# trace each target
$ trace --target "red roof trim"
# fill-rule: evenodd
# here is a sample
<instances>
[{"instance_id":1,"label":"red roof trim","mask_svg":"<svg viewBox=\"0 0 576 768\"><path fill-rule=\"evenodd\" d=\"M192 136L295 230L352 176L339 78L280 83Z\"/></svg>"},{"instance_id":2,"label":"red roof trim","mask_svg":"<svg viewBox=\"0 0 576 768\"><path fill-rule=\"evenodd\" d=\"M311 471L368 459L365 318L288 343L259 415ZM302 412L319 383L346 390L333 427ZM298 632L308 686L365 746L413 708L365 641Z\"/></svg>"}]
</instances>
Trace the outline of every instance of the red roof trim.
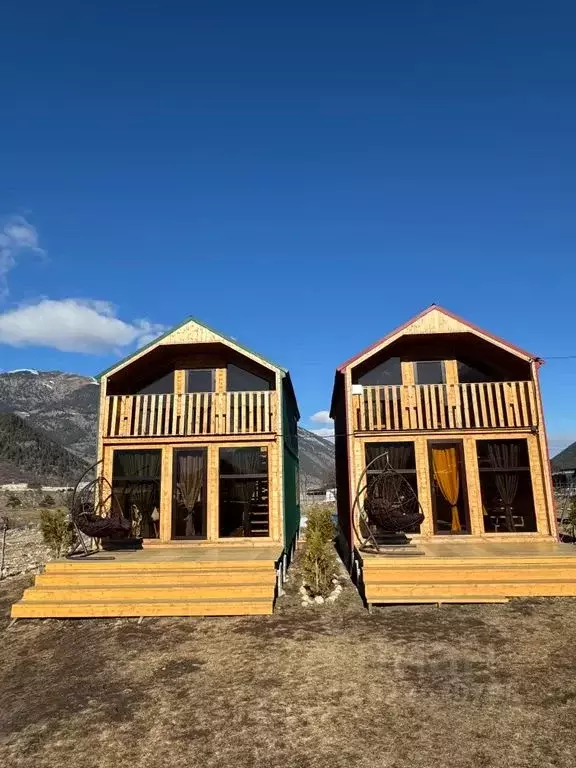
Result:
<instances>
[{"instance_id":1,"label":"red roof trim","mask_svg":"<svg viewBox=\"0 0 576 768\"><path fill-rule=\"evenodd\" d=\"M438 305L432 304L432 305L389 333L385 336L347 360L336 369L342 373L359 359L374 350L375 351L389 340L432 311L436 310L468 327L473 331L492 339L496 342L505 346L512 351L520 355L536 361L540 366L544 361L532 354L473 324L461 317Z\"/></svg>"}]
</instances>

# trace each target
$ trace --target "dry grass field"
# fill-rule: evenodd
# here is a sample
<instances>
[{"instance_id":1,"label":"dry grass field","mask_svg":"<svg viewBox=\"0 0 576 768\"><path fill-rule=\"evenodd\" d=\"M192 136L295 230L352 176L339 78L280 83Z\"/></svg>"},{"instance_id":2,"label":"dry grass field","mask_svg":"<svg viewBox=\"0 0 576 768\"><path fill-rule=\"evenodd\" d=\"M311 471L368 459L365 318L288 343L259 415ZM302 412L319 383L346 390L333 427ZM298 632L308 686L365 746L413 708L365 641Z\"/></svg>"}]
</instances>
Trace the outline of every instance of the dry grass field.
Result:
<instances>
[{"instance_id":1,"label":"dry grass field","mask_svg":"<svg viewBox=\"0 0 576 768\"><path fill-rule=\"evenodd\" d=\"M302 609L296 594L298 583L294 570L290 590L272 617L205 619L111 620L21 622L8 629L9 605L29 582L28 578L0 582L0 763L3 767L152 768L245 768L259 765L268 768L438 768L575 768L576 751L572 729L576 713L576 681L573 670L576 641L576 600L511 601L508 605L380 608L368 616L350 584L335 605Z\"/></svg>"}]
</instances>

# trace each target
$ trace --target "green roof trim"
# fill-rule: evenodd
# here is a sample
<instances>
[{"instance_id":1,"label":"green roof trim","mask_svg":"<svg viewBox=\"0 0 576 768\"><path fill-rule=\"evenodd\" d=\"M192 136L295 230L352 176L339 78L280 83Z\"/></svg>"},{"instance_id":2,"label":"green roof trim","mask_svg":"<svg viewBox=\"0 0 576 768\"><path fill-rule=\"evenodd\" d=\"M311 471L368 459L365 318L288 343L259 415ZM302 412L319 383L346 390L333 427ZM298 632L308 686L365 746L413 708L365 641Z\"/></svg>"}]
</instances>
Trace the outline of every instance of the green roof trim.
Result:
<instances>
[{"instance_id":1,"label":"green roof trim","mask_svg":"<svg viewBox=\"0 0 576 768\"><path fill-rule=\"evenodd\" d=\"M211 327L191 315L186 320L171 328L161 335L144 346L136 350L98 374L95 378L99 380L113 370L128 363L134 357L141 354L159 343L164 339L177 330L192 322L215 334L225 341L256 357L263 362L277 369L285 376L288 372L286 369L242 344L230 337Z\"/></svg>"}]
</instances>

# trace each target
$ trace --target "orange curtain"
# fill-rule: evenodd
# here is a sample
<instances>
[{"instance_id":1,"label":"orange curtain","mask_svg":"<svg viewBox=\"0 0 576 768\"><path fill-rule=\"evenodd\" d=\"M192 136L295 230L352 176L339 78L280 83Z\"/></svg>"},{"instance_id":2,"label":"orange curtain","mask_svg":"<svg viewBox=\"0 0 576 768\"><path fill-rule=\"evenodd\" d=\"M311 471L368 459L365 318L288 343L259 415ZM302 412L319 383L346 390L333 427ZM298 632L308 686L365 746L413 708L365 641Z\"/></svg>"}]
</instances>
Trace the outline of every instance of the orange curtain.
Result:
<instances>
[{"instance_id":1,"label":"orange curtain","mask_svg":"<svg viewBox=\"0 0 576 768\"><path fill-rule=\"evenodd\" d=\"M451 530L452 533L459 533L461 529L457 504L459 493L459 482L458 459L457 451L456 447L439 448L433 447L432 452L433 467L434 477L445 499L451 506L452 515Z\"/></svg>"}]
</instances>

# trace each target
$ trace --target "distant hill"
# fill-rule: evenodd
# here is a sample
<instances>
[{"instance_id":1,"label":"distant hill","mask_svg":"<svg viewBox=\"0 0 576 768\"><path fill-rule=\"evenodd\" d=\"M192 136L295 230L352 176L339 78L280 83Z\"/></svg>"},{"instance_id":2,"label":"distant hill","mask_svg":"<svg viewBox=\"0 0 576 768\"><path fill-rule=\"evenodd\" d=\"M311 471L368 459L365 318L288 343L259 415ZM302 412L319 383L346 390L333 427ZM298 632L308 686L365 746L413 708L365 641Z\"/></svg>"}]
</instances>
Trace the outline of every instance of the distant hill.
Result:
<instances>
[{"instance_id":1,"label":"distant hill","mask_svg":"<svg viewBox=\"0 0 576 768\"><path fill-rule=\"evenodd\" d=\"M99 385L93 378L56 371L35 371L30 369L0 374L0 412L15 413L25 419L27 423L36 428L77 455L91 459L96 455L95 439L99 393Z\"/></svg>"},{"instance_id":2,"label":"distant hill","mask_svg":"<svg viewBox=\"0 0 576 768\"><path fill-rule=\"evenodd\" d=\"M86 462L73 454L38 430L34 428L23 419L15 414L0 413L0 479L1 483L18 482L36 482L45 485L72 485L87 467Z\"/></svg>"},{"instance_id":3,"label":"distant hill","mask_svg":"<svg viewBox=\"0 0 576 768\"><path fill-rule=\"evenodd\" d=\"M574 442L554 457L552 458L551 462L552 470L554 471L571 470L576 469L576 442Z\"/></svg>"},{"instance_id":4,"label":"distant hill","mask_svg":"<svg viewBox=\"0 0 576 768\"><path fill-rule=\"evenodd\" d=\"M37 436L57 445L51 452L45 443L42 449L44 471L52 476L56 485L69 476L69 466L77 466L79 470L74 479L83 471L84 461L77 465L66 465L67 451L75 455L71 457L93 463L96 453L96 430L100 387L94 378L56 371L38 371L27 369L0 374L0 416L13 413ZM330 441L299 427L301 475L306 487L334 484L334 446ZM0 483L13 482L18 468L7 464L4 468L0 463ZM8 444L4 449L12 455L17 449L12 443L16 435L14 425L4 437ZM27 473L24 468L19 474L18 483L38 479L34 477L21 477ZM54 455L53 471L49 472L49 455ZM65 450L64 454L58 454L56 449Z\"/></svg>"},{"instance_id":5,"label":"distant hill","mask_svg":"<svg viewBox=\"0 0 576 768\"><path fill-rule=\"evenodd\" d=\"M298 427L298 432L300 467L301 484L306 488L324 486L335 487L335 463L334 444L326 438L317 435L303 428Z\"/></svg>"}]
</instances>

